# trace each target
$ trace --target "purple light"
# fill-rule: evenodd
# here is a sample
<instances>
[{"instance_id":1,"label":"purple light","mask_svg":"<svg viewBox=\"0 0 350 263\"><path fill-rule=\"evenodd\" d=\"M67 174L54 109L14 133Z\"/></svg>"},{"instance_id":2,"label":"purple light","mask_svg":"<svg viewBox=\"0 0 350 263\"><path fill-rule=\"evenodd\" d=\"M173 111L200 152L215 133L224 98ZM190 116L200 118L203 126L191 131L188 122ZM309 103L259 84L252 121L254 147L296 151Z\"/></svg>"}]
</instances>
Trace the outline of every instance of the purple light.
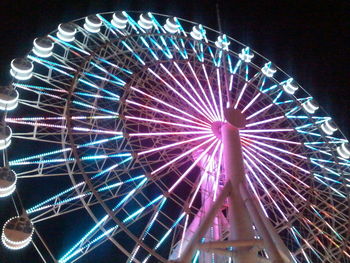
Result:
<instances>
[{"instance_id":1,"label":"purple light","mask_svg":"<svg viewBox=\"0 0 350 263\"><path fill-rule=\"evenodd\" d=\"M208 103L210 106L209 102L207 103L204 102L202 98L198 93L196 89L188 79L184 73L175 61L174 64L177 69L180 73L187 83L191 88L191 89L195 94L198 99L205 108L207 113L208 114L209 114L211 120L213 121L215 120L215 116L213 114L213 109L209 109L207 105ZM188 63L190 66L189 62Z\"/></svg>"},{"instance_id":2,"label":"purple light","mask_svg":"<svg viewBox=\"0 0 350 263\"><path fill-rule=\"evenodd\" d=\"M134 87L129 87L132 89L148 97L153 99L158 102L162 104L179 112L192 118L204 123L204 124L208 124L208 123L192 115L185 111L181 110L174 106L159 99L144 92Z\"/></svg>"},{"instance_id":3,"label":"purple light","mask_svg":"<svg viewBox=\"0 0 350 263\"><path fill-rule=\"evenodd\" d=\"M167 111L160 110L156 108L151 107L135 102L128 99L126 99L126 102L131 104L136 105L143 108L149 109L156 112L173 117L177 119L181 119L181 120L196 124L199 126L207 127L209 128L212 127L208 124L199 123L199 122L191 120L187 118L182 117L171 113L165 112Z\"/></svg>"},{"instance_id":4,"label":"purple light","mask_svg":"<svg viewBox=\"0 0 350 263\"><path fill-rule=\"evenodd\" d=\"M258 99L261 94L262 93L258 93L246 106L242 111L243 114L247 109L249 109L250 106Z\"/></svg>"},{"instance_id":5,"label":"purple light","mask_svg":"<svg viewBox=\"0 0 350 263\"><path fill-rule=\"evenodd\" d=\"M268 109L274 105L275 104L270 104L261 109L255 112L246 118L248 120L258 115L262 112Z\"/></svg>"},{"instance_id":6,"label":"purple light","mask_svg":"<svg viewBox=\"0 0 350 263\"><path fill-rule=\"evenodd\" d=\"M255 126L266 123L272 122L276 120L278 120L286 117L284 116L279 116L277 117L273 117L275 118L268 119L261 121L256 122L247 124L246 127L250 127Z\"/></svg>"},{"instance_id":7,"label":"purple light","mask_svg":"<svg viewBox=\"0 0 350 263\"><path fill-rule=\"evenodd\" d=\"M154 119L149 119L140 117L130 116L125 116L126 119L138 120L139 121L151 122L155 123L164 124L175 126L191 128L199 130L210 131L211 131L211 129L202 127L195 126L183 124L182 123L178 123L162 121Z\"/></svg>"},{"instance_id":8,"label":"purple light","mask_svg":"<svg viewBox=\"0 0 350 263\"><path fill-rule=\"evenodd\" d=\"M168 192L171 193L175 188L188 174L198 163L206 154L213 146L218 140L218 139L215 140L209 145L200 155L189 167L178 179L169 189Z\"/></svg>"},{"instance_id":9,"label":"purple light","mask_svg":"<svg viewBox=\"0 0 350 263\"><path fill-rule=\"evenodd\" d=\"M218 119L216 115L215 117L215 109L214 109L212 104L209 99L204 89L195 72L190 63L189 62L187 63L192 73L195 78L197 83L201 90L206 100L208 105L209 105L211 109L211 113L214 114L211 116L214 116L214 120L217 120Z\"/></svg>"},{"instance_id":10,"label":"purple light","mask_svg":"<svg viewBox=\"0 0 350 263\"><path fill-rule=\"evenodd\" d=\"M241 136L241 137L246 138L244 137L249 137L258 139L271 141L275 141L283 143L293 144L297 145L301 145L301 143L299 142L292 141L279 139L273 138L262 136L254 135L250 134L246 134L242 133Z\"/></svg>"},{"instance_id":11,"label":"purple light","mask_svg":"<svg viewBox=\"0 0 350 263\"><path fill-rule=\"evenodd\" d=\"M156 148L152 148L152 149L140 152L137 154L138 156L149 153L153 152L170 148L176 146L184 144L195 141L203 139L210 137L212 138L213 137L211 133L210 135L200 136L202 137L196 137L188 140L182 141L167 145Z\"/></svg>"},{"instance_id":12,"label":"purple light","mask_svg":"<svg viewBox=\"0 0 350 263\"><path fill-rule=\"evenodd\" d=\"M167 163L163 165L155 170L151 172L151 176L152 175L160 171L178 160L189 154L193 152L204 145L217 138L213 136L207 140L200 144L192 148L184 153L181 154Z\"/></svg>"},{"instance_id":13,"label":"purple light","mask_svg":"<svg viewBox=\"0 0 350 263\"><path fill-rule=\"evenodd\" d=\"M202 112L202 116L204 112L205 113L207 118L210 120L210 116L206 115L208 114L205 109L203 109L202 105L195 99L193 97L189 92L171 73L163 64L160 64L162 68L176 83L187 95L200 109Z\"/></svg>"}]
</instances>

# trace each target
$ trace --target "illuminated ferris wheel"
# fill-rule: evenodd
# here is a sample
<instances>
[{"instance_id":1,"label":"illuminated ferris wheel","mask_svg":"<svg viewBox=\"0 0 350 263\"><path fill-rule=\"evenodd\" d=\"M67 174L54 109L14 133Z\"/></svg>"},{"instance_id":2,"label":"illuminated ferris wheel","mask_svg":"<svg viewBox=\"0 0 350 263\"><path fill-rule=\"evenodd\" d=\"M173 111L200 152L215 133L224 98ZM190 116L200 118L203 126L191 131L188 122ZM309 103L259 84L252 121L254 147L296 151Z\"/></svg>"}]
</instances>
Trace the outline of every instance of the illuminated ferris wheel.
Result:
<instances>
[{"instance_id":1,"label":"illuminated ferris wheel","mask_svg":"<svg viewBox=\"0 0 350 263\"><path fill-rule=\"evenodd\" d=\"M32 245L45 262L86 262L95 249L110 242L119 255L115 262L235 262L239 263L276 262L350 262L350 150L348 141L335 124L308 93L283 71L248 47L225 35L204 26L182 19L151 13L117 12L92 15L72 22L60 24L55 32L34 40L33 49L23 58L14 59L11 63L12 83L1 89L0 104L2 115L0 134L0 148L3 152L3 166L0 170L0 197L13 196L17 214L4 223L1 242L9 249L17 250ZM59 229L67 220L72 227L65 227L62 243L52 241L52 231L47 232L48 226Z\"/></svg>"}]
</instances>

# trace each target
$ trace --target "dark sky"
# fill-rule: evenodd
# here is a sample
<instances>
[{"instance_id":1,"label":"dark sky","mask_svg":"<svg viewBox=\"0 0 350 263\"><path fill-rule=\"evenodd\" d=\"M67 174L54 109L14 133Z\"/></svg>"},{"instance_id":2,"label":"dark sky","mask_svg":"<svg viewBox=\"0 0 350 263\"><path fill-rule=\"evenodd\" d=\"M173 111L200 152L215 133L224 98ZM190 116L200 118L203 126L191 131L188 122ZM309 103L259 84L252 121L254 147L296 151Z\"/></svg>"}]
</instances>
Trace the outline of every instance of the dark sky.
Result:
<instances>
[{"instance_id":1,"label":"dark sky","mask_svg":"<svg viewBox=\"0 0 350 263\"><path fill-rule=\"evenodd\" d=\"M349 36L350 28L350 6L349 1L334 0L282 1L263 1L229 0L219 2L223 32L249 46L275 63L300 83L306 90L310 92L336 122L346 136L350 135L349 125L350 121L350 80L349 76L350 64L350 40ZM121 1L89 1L85 0L75 1L56 0L44 1L0 0L0 85L6 85L10 79L9 74L9 65L12 58L24 56L32 47L32 41L36 37L45 35L56 28L59 23L68 21L94 13L118 10L144 10L173 15L203 24L213 28L217 30L216 1L203 0L197 1L173 1L161 0L133 1L129 0ZM0 226L7 217L9 201L0 201ZM0 246L0 262L25 262L8 260L4 256L3 248Z\"/></svg>"}]
</instances>

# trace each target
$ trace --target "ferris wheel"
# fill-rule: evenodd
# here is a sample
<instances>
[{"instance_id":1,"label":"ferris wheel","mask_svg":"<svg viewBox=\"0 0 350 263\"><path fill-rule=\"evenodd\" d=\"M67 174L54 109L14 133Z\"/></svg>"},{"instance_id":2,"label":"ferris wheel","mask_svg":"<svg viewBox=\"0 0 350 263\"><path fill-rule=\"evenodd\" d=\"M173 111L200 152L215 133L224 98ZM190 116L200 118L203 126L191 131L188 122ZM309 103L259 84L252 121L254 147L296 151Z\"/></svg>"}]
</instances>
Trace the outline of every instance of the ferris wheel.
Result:
<instances>
[{"instance_id":1,"label":"ferris wheel","mask_svg":"<svg viewBox=\"0 0 350 263\"><path fill-rule=\"evenodd\" d=\"M14 80L0 91L1 122L0 137L3 165L0 169L0 197L12 196L17 213L3 225L2 242L7 249L18 250L32 245L44 262L87 262L94 250L109 243L119 252L115 262L245 262L350 262L350 149L348 141L332 120L309 94L292 78L265 58L238 41L205 26L181 19L153 13L122 12L97 14L59 25L56 31L34 40L32 49L25 57L12 60L10 72ZM64 240L52 242L56 229L64 229Z\"/></svg>"}]
</instances>

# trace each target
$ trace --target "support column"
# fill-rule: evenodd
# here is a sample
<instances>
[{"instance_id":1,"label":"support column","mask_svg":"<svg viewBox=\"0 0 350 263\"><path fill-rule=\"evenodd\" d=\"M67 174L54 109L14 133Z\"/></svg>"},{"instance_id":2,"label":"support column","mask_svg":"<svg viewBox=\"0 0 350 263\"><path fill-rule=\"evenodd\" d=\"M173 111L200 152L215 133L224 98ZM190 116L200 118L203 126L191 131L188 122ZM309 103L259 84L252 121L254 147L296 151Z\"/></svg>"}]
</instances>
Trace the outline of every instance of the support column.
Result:
<instances>
[{"instance_id":1,"label":"support column","mask_svg":"<svg viewBox=\"0 0 350 263\"><path fill-rule=\"evenodd\" d=\"M236 241L241 240L254 240L254 232L252 226L252 221L245 206L243 199L240 193L240 185L245 185L245 175L239 131L240 126L245 124L236 120L236 117L239 119L238 112L232 112L229 114L235 114L236 116L231 116L235 120L233 124L229 122L223 124L221 128L221 133L224 146L224 163L226 178L227 180L231 181L232 188L230 192L229 218L230 228L230 240ZM235 255L235 263L253 263L257 262L257 254L249 247L238 247L234 249ZM236 123L241 125L237 127L233 126Z\"/></svg>"}]
</instances>

